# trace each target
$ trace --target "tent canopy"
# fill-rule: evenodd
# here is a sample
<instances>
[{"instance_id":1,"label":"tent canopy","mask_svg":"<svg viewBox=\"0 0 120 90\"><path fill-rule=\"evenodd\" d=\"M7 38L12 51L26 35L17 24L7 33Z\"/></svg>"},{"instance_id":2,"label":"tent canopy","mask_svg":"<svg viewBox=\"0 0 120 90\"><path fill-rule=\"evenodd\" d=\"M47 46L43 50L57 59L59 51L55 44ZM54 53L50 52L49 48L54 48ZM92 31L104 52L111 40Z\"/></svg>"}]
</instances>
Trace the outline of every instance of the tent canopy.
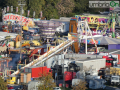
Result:
<instances>
[{"instance_id":1,"label":"tent canopy","mask_svg":"<svg viewBox=\"0 0 120 90\"><path fill-rule=\"evenodd\" d=\"M119 39L107 37L103 36L104 37L95 37L94 39L100 42L100 45L104 45L115 44L120 44L120 40Z\"/></svg>"},{"instance_id":2,"label":"tent canopy","mask_svg":"<svg viewBox=\"0 0 120 90\"><path fill-rule=\"evenodd\" d=\"M94 37L95 43L99 45L105 45L116 44L114 45L120 44L120 40L115 38L112 38L103 36L101 37ZM92 38L88 38L87 41L88 44L95 44L94 43L93 41ZM86 43L85 42L85 40L84 38L82 42ZM91 42L92 42L93 43L91 43Z\"/></svg>"}]
</instances>

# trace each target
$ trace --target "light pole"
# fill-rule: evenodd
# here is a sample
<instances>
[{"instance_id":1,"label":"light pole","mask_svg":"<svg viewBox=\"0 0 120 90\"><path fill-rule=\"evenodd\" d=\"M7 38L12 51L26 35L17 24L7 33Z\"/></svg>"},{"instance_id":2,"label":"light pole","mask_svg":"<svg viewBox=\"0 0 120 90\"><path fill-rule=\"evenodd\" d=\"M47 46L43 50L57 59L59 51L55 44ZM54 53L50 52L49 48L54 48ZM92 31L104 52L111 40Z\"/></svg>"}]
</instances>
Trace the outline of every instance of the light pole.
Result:
<instances>
[{"instance_id":1,"label":"light pole","mask_svg":"<svg viewBox=\"0 0 120 90\"><path fill-rule=\"evenodd\" d=\"M18 5L20 6L21 10L21 31L20 36L21 34L20 46L20 62L22 59L22 51L21 53L22 49L22 17L23 11L23 7L25 4L26 3L25 0L18 0Z\"/></svg>"}]
</instances>

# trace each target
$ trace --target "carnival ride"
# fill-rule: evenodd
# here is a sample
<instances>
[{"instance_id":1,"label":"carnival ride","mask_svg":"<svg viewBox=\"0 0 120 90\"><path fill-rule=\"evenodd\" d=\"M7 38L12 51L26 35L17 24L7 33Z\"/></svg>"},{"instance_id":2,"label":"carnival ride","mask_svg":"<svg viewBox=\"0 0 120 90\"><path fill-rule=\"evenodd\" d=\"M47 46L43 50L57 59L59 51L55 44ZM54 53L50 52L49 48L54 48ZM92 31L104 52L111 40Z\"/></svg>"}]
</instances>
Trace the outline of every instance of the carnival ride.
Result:
<instances>
[{"instance_id":1,"label":"carnival ride","mask_svg":"<svg viewBox=\"0 0 120 90\"><path fill-rule=\"evenodd\" d=\"M100 15L90 14L76 15L74 16L76 17L78 21L82 21L87 20L89 25L89 26L93 32L95 31L96 32L100 35L101 33L101 35L105 35L107 33L112 33L112 37L115 38L115 29L118 28L119 28L120 20L119 22L118 12L120 11L119 8L116 8L112 11L111 11L109 15ZM96 35L98 34L94 34L92 35ZM100 33L98 33L99 30ZM118 25L117 27L115 26Z\"/></svg>"},{"instance_id":2,"label":"carnival ride","mask_svg":"<svg viewBox=\"0 0 120 90\"><path fill-rule=\"evenodd\" d=\"M32 46L40 46L41 45L39 41L37 40L22 40L22 47L34 45ZM20 35L17 35L15 39L15 41L10 41L9 43L10 47L14 47L19 48L20 47L21 37Z\"/></svg>"},{"instance_id":3,"label":"carnival ride","mask_svg":"<svg viewBox=\"0 0 120 90\"><path fill-rule=\"evenodd\" d=\"M75 49L74 47L75 50L74 50L76 53L79 52L78 49L80 41L79 38L81 38L76 35L78 35L77 32L77 28L75 27L80 27L83 23L85 28L86 26L86 31L88 27L88 31L89 30L90 30L89 26L88 26L87 21L80 21L77 26L76 21L76 19L74 19L76 18L72 19L70 25L72 28L70 29L70 33L68 35L67 39L64 38L64 41L57 46L49 50L45 53L42 55L38 56L38 58L32 61L28 64L23 67L19 70L18 70L12 74L10 75L12 76L16 75L22 72L23 72L24 68L34 66L38 66L45 62L46 61L53 56L59 53L63 52L64 56L66 54L67 50L67 48L74 45ZM93 37L92 37L94 42L96 47L97 47ZM92 36L92 34L90 35Z\"/></svg>"}]
</instances>

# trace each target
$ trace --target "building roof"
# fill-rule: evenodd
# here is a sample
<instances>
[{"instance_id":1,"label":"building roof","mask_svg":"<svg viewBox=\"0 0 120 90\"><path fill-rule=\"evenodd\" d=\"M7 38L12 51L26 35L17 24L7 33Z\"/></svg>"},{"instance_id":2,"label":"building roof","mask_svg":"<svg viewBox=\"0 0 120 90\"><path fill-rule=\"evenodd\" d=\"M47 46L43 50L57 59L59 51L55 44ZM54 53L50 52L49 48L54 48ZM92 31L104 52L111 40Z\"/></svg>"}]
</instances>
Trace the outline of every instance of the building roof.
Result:
<instances>
[{"instance_id":1,"label":"building roof","mask_svg":"<svg viewBox=\"0 0 120 90\"><path fill-rule=\"evenodd\" d=\"M82 62L89 61L87 62L92 61L96 61L101 59L102 60L107 60L104 58L74 58L70 59L70 61ZM67 57L65 60L68 59Z\"/></svg>"},{"instance_id":2,"label":"building roof","mask_svg":"<svg viewBox=\"0 0 120 90\"><path fill-rule=\"evenodd\" d=\"M93 61L101 59L106 60L105 58L88 58L90 59L86 58L84 59L79 59L75 61L82 61L80 62L87 61L92 61L95 60Z\"/></svg>"}]
</instances>

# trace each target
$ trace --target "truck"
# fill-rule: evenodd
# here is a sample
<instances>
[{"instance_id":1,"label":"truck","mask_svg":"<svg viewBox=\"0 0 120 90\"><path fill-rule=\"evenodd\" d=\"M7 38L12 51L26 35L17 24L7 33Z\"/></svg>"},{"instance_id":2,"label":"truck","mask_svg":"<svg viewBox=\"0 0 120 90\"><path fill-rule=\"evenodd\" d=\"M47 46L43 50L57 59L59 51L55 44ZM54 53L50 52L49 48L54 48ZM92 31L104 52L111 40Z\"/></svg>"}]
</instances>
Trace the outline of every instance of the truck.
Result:
<instances>
[{"instance_id":1,"label":"truck","mask_svg":"<svg viewBox=\"0 0 120 90\"><path fill-rule=\"evenodd\" d=\"M70 63L66 69L66 71L64 71L64 74L62 73L63 71L62 70L62 66L60 65L55 65L52 69L53 73L53 77L55 80L55 72L57 72L57 75L59 80L63 80L63 75L64 75L64 80L66 85L67 83L70 87L72 83L72 79L74 79L76 75L76 71L77 73L80 69L80 67L73 63Z\"/></svg>"},{"instance_id":2,"label":"truck","mask_svg":"<svg viewBox=\"0 0 120 90\"><path fill-rule=\"evenodd\" d=\"M110 67L110 76L111 74L110 83L112 85L120 85L120 67Z\"/></svg>"},{"instance_id":3,"label":"truck","mask_svg":"<svg viewBox=\"0 0 120 90\"><path fill-rule=\"evenodd\" d=\"M120 85L120 68L118 67L109 67L111 68L107 68L99 70L99 74L97 75L104 77L104 78L107 82L108 84L115 85Z\"/></svg>"},{"instance_id":4,"label":"truck","mask_svg":"<svg viewBox=\"0 0 120 90\"><path fill-rule=\"evenodd\" d=\"M120 85L120 76L118 75L112 75L111 78L110 82L112 86L113 85Z\"/></svg>"},{"instance_id":5,"label":"truck","mask_svg":"<svg viewBox=\"0 0 120 90\"><path fill-rule=\"evenodd\" d=\"M113 58L111 58L107 56L103 56L103 58L106 58L106 67L112 67L113 65Z\"/></svg>"}]
</instances>

